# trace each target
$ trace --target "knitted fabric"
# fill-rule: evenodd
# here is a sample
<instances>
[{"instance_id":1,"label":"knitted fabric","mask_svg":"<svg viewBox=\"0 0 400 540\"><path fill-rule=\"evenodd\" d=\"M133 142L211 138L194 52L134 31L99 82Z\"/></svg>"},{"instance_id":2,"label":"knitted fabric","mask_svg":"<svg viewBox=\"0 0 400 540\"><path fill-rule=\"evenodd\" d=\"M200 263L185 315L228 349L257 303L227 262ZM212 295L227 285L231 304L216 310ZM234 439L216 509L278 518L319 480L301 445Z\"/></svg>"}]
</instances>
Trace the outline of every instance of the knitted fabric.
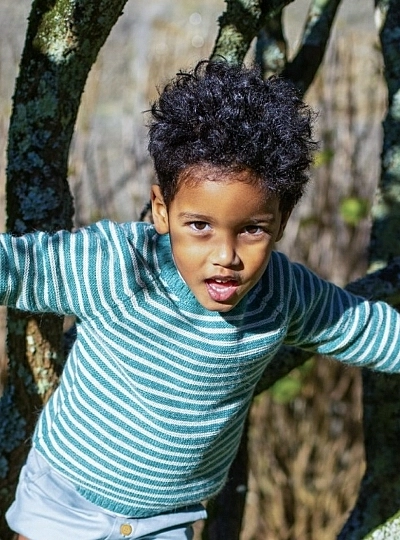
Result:
<instances>
[{"instance_id":1,"label":"knitted fabric","mask_svg":"<svg viewBox=\"0 0 400 540\"><path fill-rule=\"evenodd\" d=\"M82 496L104 508L130 517L147 517L210 498L222 488L238 446L244 422L257 381L282 344L286 343L333 356L352 364L387 371L399 371L400 353L399 341L400 319L396 311L382 303L370 303L320 279L301 265L292 264L284 255L274 252L262 279L235 308L226 313L208 312L197 301L176 270L172 257L168 235L158 236L152 225L141 223L118 224L104 221L72 233L62 231L53 235L37 233L18 238L1 234L0 257L1 272L0 295L2 303L24 310L77 315L77 338L67 361L60 384L40 416L32 443L53 467L75 484Z\"/></svg>"}]
</instances>

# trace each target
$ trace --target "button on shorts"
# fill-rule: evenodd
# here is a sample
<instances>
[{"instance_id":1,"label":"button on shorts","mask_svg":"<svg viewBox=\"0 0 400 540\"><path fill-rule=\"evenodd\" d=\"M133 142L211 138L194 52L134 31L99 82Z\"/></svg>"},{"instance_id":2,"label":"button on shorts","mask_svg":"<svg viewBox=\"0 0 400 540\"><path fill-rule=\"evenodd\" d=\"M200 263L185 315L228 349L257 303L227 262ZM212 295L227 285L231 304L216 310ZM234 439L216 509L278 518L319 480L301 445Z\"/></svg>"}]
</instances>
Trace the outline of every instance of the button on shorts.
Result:
<instances>
[{"instance_id":1,"label":"button on shorts","mask_svg":"<svg viewBox=\"0 0 400 540\"><path fill-rule=\"evenodd\" d=\"M77 492L74 485L53 469L36 450L32 449L21 472L15 500L6 515L9 528L31 540L71 540L71 538L83 540L190 540L193 536L192 524L196 521L206 518L206 511L201 504L183 508L171 513L140 519L126 517L104 510L87 500Z\"/></svg>"}]
</instances>

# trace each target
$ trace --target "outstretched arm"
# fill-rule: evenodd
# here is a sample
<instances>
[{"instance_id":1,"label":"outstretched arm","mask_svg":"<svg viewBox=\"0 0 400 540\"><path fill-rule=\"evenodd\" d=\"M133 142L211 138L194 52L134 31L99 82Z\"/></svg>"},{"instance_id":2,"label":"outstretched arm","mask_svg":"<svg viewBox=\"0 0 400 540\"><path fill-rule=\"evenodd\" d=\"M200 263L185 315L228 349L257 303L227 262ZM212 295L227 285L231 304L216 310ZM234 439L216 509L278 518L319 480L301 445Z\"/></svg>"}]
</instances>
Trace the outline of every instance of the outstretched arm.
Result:
<instances>
[{"instance_id":1,"label":"outstretched arm","mask_svg":"<svg viewBox=\"0 0 400 540\"><path fill-rule=\"evenodd\" d=\"M292 302L296 303L297 307L292 314L286 343L325 355L334 357L343 362L362 367L368 367L377 371L392 372L400 372L400 314L394 309L384 302L371 302L361 297L352 294L331 283L326 282L300 265L293 265L294 281Z\"/></svg>"},{"instance_id":2,"label":"outstretched arm","mask_svg":"<svg viewBox=\"0 0 400 540\"><path fill-rule=\"evenodd\" d=\"M109 297L115 294L114 276L117 280L116 272L125 273L122 250L113 250L113 235L122 235L120 228L111 226L108 222L103 222L74 232L60 231L54 234L39 232L17 237L7 234L0 235L0 303L26 311L35 312L52 312L64 315L71 314L84 318L95 312L104 295Z\"/></svg>"}]
</instances>

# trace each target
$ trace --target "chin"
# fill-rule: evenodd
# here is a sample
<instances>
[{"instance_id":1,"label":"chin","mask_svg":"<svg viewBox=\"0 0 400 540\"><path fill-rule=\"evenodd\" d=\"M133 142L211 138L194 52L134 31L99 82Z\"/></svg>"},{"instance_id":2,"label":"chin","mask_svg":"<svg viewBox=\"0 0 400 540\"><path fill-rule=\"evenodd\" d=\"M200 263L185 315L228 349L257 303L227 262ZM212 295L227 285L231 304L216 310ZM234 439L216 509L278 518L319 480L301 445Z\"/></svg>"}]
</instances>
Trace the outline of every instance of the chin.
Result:
<instances>
[{"instance_id":1,"label":"chin","mask_svg":"<svg viewBox=\"0 0 400 540\"><path fill-rule=\"evenodd\" d=\"M218 312L225 313L230 311L238 304L227 304L217 303L215 302L211 305L202 303L203 307L208 310L214 312Z\"/></svg>"}]
</instances>

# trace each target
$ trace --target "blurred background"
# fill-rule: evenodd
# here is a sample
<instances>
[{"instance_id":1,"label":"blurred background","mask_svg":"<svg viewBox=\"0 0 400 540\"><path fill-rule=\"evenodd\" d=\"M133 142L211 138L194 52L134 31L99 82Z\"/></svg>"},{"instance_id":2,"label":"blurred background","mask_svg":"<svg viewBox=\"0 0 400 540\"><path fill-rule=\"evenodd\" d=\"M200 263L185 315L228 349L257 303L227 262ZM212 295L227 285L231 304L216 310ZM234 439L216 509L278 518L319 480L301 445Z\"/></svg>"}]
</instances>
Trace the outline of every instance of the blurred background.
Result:
<instances>
[{"instance_id":1,"label":"blurred background","mask_svg":"<svg viewBox=\"0 0 400 540\"><path fill-rule=\"evenodd\" d=\"M112 31L88 78L71 149L69 179L75 202L75 225L80 226L104 217L122 221L137 219L148 199L149 187L155 179L147 152L146 113L157 92L178 70L188 68L210 55L218 29L218 18L225 8L224 0L128 0L124 13ZM255 399L251 414L250 436L251 472L242 540L330 540L335 538L354 502L364 466L360 404L361 388L359 372L327 359L311 360ZM362 0L343 0L323 64L306 98L318 113L316 135L321 144L312 173L312 185L292 217L280 247L294 260L302 262L325 278L343 285L366 273L369 233L368 215L380 171L381 129L386 97L378 37L374 26L373 3ZM13 89L31 5L31 0L2 0L0 6L0 231L4 228L5 153ZM284 11L285 31L292 55L297 50L309 0L296 0ZM2 374L5 366L4 338L0 337ZM249 51L246 63L252 63L253 52Z\"/></svg>"}]
</instances>

